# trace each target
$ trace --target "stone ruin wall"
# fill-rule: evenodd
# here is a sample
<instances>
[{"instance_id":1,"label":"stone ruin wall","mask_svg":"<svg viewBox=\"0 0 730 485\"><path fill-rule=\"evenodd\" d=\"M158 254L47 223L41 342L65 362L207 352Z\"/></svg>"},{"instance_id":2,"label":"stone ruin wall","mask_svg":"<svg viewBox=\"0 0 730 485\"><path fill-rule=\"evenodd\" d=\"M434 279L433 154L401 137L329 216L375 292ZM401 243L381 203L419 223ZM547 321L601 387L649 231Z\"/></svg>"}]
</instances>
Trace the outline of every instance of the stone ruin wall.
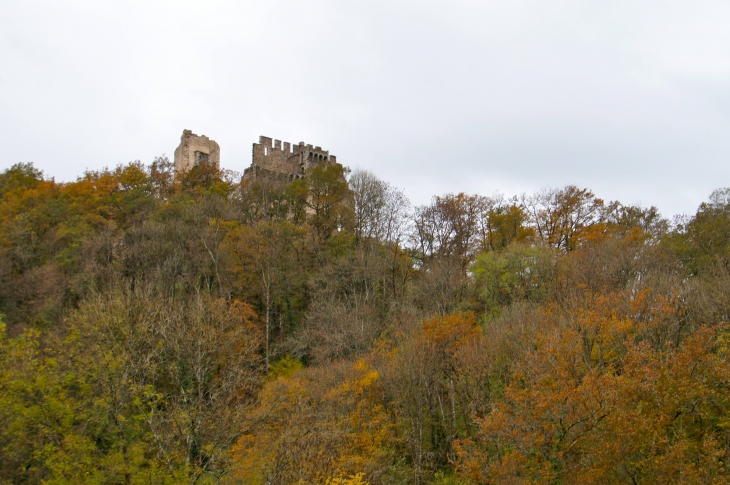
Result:
<instances>
[{"instance_id":1,"label":"stone ruin wall","mask_svg":"<svg viewBox=\"0 0 730 485\"><path fill-rule=\"evenodd\" d=\"M193 134L191 130L184 130L181 139L180 144L175 151L174 156L174 168L176 173L185 173L204 161L218 169L220 168L220 148L218 143L204 135L200 136Z\"/></svg>"},{"instance_id":2,"label":"stone ruin wall","mask_svg":"<svg viewBox=\"0 0 730 485\"><path fill-rule=\"evenodd\" d=\"M310 144L301 143L294 145L260 135L259 143L253 143L252 165L244 171L244 179L264 179L278 182L287 183L304 176L308 168L323 163L336 163L336 157L320 147L314 147Z\"/></svg>"},{"instance_id":3,"label":"stone ruin wall","mask_svg":"<svg viewBox=\"0 0 730 485\"><path fill-rule=\"evenodd\" d=\"M253 143L251 166L245 169L243 178L249 180L265 180L280 183L289 183L304 176L309 168L323 163L330 164L337 164L336 157L320 147L302 142L295 145L263 136L259 136L259 143ZM191 130L184 130L180 142L174 154L174 168L176 173L181 174L185 173L201 163L206 162L220 169L220 149L219 144L204 135L199 136L194 134Z\"/></svg>"}]
</instances>

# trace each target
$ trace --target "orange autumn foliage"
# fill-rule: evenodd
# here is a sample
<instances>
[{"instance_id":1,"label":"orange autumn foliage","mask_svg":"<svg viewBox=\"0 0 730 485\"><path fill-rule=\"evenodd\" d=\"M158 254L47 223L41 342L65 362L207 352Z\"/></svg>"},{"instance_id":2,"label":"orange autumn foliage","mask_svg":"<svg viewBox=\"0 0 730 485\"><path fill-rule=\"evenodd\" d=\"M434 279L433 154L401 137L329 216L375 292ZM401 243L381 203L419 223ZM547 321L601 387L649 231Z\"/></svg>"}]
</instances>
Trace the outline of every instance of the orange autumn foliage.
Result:
<instances>
[{"instance_id":1,"label":"orange autumn foliage","mask_svg":"<svg viewBox=\"0 0 730 485\"><path fill-rule=\"evenodd\" d=\"M233 448L234 466L233 479L253 484L266 483L276 484L299 483L366 483L367 476L379 470L387 457L393 438L393 425L383 405L379 382L379 374L361 359L352 365L342 364L328 372L308 370L300 371L289 377L279 377L267 384L262 392L260 404L252 420L257 425L244 434Z\"/></svg>"},{"instance_id":2,"label":"orange autumn foliage","mask_svg":"<svg viewBox=\"0 0 730 485\"><path fill-rule=\"evenodd\" d=\"M620 295L596 298L591 308L582 309L571 324L558 324L536 340L534 349L517 366L504 396L485 417L476 419L479 429L476 437L458 442L459 468L462 477L472 483L576 483L597 484L620 483L717 483L717 477L725 475L730 441L729 425L730 400L724 391L730 383L730 367L728 363L728 325L703 326L676 346L672 338L659 342L656 336L663 323L671 322L681 310L659 297L647 305L647 291L630 302L622 302Z\"/></svg>"}]
</instances>

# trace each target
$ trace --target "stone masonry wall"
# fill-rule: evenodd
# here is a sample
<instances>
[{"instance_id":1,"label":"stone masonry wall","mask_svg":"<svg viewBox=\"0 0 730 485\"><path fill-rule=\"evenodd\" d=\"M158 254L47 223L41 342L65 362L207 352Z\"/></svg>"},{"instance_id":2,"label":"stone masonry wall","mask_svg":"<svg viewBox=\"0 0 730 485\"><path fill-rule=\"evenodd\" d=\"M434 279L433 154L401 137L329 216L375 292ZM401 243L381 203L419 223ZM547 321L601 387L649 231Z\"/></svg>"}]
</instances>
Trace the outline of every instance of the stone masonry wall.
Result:
<instances>
[{"instance_id":1,"label":"stone masonry wall","mask_svg":"<svg viewBox=\"0 0 730 485\"><path fill-rule=\"evenodd\" d=\"M200 136L193 134L191 130L184 130L182 135L180 144L175 151L174 156L174 167L176 173L184 173L190 170L204 161L220 169L220 148L218 144L204 135Z\"/></svg>"},{"instance_id":2,"label":"stone masonry wall","mask_svg":"<svg viewBox=\"0 0 730 485\"><path fill-rule=\"evenodd\" d=\"M336 157L320 147L314 147L303 142L293 146L287 142L283 143L279 140L273 140L268 137L260 136L259 143L254 143L252 153L252 165L244 171L244 179L251 179L264 178L268 180L287 183L302 177L309 167L322 163L336 163Z\"/></svg>"}]
</instances>

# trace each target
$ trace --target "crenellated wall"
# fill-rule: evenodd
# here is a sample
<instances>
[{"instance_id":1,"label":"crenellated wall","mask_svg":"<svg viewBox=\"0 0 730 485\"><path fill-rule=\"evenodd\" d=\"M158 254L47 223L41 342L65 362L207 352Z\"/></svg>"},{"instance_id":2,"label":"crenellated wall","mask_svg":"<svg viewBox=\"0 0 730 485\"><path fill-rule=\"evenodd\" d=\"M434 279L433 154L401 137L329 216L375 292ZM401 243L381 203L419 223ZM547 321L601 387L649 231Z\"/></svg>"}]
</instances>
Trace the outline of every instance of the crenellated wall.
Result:
<instances>
[{"instance_id":1,"label":"crenellated wall","mask_svg":"<svg viewBox=\"0 0 730 485\"><path fill-rule=\"evenodd\" d=\"M314 147L310 144L305 145L304 141L294 145L264 136L259 136L259 143L254 143L252 151L252 165L244 171L244 179L265 178L271 180L287 182L303 177L307 169L321 163L336 163L336 157L320 147Z\"/></svg>"},{"instance_id":2,"label":"crenellated wall","mask_svg":"<svg viewBox=\"0 0 730 485\"><path fill-rule=\"evenodd\" d=\"M264 136L259 136L259 142L253 144L251 166L245 169L243 179L264 179L281 183L287 183L303 177L309 168L323 163L328 164L337 164L336 157L320 147L302 142L295 144L280 141ZM199 136L194 134L191 130L184 130L180 142L174 154L174 164L175 172L179 174L185 173L201 163L206 162L220 169L220 149L219 144L204 135Z\"/></svg>"}]
</instances>

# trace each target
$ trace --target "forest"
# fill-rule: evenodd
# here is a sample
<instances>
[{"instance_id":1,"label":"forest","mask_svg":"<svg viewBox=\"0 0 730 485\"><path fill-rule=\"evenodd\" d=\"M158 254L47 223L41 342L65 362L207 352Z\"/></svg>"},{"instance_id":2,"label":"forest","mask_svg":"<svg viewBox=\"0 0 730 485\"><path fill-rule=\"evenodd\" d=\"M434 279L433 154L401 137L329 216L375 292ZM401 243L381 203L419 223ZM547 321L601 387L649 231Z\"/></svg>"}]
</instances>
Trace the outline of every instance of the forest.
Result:
<instances>
[{"instance_id":1,"label":"forest","mask_svg":"<svg viewBox=\"0 0 730 485\"><path fill-rule=\"evenodd\" d=\"M730 188L717 189L690 215L666 219L656 209L603 200L589 189L571 185L518 195L443 194L423 206L412 206L403 191L367 171L322 164L289 185L243 180L239 174L203 165L176 179L171 162L161 156L148 165L138 162L84 173L72 182L57 182L26 162L0 173L0 484L318 484L335 485L608 484L729 483L730 474Z\"/></svg>"}]
</instances>

